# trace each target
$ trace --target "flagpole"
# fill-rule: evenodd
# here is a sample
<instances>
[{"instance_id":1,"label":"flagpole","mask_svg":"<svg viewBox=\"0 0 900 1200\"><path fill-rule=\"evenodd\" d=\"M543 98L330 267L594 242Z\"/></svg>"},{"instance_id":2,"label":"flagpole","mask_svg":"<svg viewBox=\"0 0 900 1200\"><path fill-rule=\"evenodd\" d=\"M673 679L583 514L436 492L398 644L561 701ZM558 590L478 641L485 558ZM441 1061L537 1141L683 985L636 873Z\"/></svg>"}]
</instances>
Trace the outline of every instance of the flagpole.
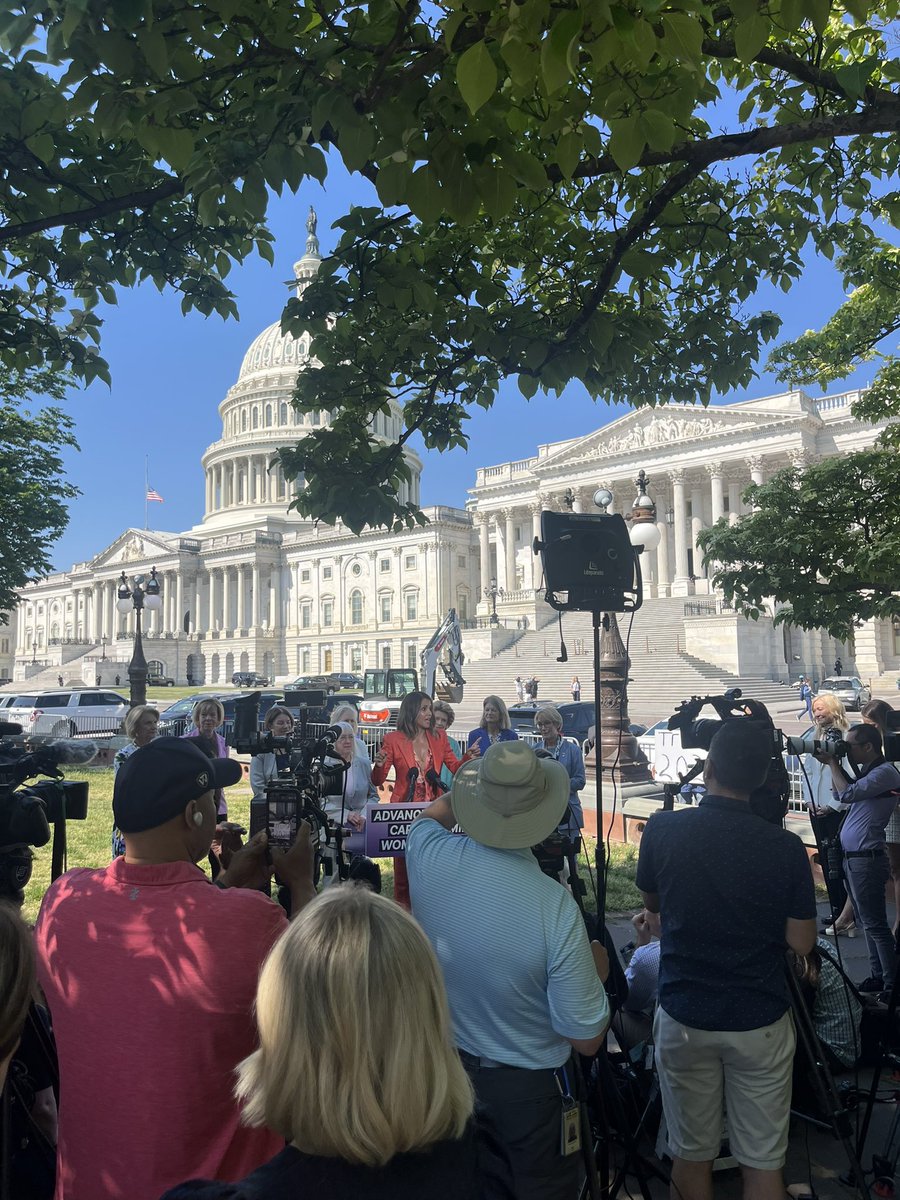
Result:
<instances>
[{"instance_id":1,"label":"flagpole","mask_svg":"<svg viewBox=\"0 0 900 1200\"><path fill-rule=\"evenodd\" d=\"M146 532L149 528L148 517L148 512L149 470L149 456L145 456L145 524L144 528Z\"/></svg>"}]
</instances>

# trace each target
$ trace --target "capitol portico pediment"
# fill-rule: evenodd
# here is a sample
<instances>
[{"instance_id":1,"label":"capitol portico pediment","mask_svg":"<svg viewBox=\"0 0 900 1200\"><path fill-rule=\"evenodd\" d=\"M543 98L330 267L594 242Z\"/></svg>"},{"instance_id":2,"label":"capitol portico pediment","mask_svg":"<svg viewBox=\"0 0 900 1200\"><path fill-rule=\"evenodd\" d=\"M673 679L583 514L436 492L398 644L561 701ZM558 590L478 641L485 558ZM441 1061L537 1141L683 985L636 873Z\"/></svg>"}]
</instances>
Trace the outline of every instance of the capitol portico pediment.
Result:
<instances>
[{"instance_id":1,"label":"capitol portico pediment","mask_svg":"<svg viewBox=\"0 0 900 1200\"><path fill-rule=\"evenodd\" d=\"M91 566L95 568L121 565L125 567L130 564L163 557L171 553L171 549L163 539L148 532L130 529L122 534L106 549L91 560Z\"/></svg>"},{"instance_id":2,"label":"capitol portico pediment","mask_svg":"<svg viewBox=\"0 0 900 1200\"><path fill-rule=\"evenodd\" d=\"M582 462L596 458L628 454L636 450L661 449L695 439L703 439L722 434L731 436L740 431L755 432L763 427L781 425L784 421L770 415L739 413L725 409L694 409L668 405L658 409L633 412L619 419L552 457L555 468L564 463Z\"/></svg>"}]
</instances>

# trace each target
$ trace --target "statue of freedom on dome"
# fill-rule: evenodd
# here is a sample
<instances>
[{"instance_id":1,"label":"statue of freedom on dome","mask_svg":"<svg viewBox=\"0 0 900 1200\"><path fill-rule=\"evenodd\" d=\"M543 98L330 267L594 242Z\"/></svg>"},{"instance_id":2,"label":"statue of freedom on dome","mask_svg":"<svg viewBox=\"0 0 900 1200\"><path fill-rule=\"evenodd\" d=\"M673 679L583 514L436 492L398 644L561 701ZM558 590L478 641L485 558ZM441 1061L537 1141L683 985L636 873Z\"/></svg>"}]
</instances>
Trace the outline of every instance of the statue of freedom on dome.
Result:
<instances>
[{"instance_id":1,"label":"statue of freedom on dome","mask_svg":"<svg viewBox=\"0 0 900 1200\"><path fill-rule=\"evenodd\" d=\"M306 222L306 226L308 233L306 248L306 255L312 255L319 256L320 252L319 242L317 236L317 216L313 207L310 206L309 213Z\"/></svg>"}]
</instances>

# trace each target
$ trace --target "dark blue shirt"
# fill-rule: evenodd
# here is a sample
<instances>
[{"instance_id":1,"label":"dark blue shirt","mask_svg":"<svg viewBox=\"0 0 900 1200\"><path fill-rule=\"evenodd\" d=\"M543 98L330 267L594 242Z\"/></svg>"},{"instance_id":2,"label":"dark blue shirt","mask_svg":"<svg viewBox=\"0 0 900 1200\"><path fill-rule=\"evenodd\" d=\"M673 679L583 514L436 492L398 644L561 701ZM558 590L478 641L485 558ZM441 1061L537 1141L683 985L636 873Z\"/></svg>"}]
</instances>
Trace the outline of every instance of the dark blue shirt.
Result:
<instances>
[{"instance_id":1,"label":"dark blue shirt","mask_svg":"<svg viewBox=\"0 0 900 1200\"><path fill-rule=\"evenodd\" d=\"M885 847L885 829L896 808L900 794L900 773L892 763L883 761L872 764L863 770L858 778L840 792L833 788L834 795L841 803L851 806L841 827L840 838L842 848L846 851L879 850Z\"/></svg>"},{"instance_id":2,"label":"dark blue shirt","mask_svg":"<svg viewBox=\"0 0 900 1200\"><path fill-rule=\"evenodd\" d=\"M757 1029L776 1022L789 1006L784 964L786 920L816 918L815 893L807 854L799 837L754 815L743 801L709 794L697 806L653 815L642 834L636 883L643 892L659 894L662 931L659 994L660 1005L672 1018L689 1027L716 1031Z\"/></svg>"}]
</instances>

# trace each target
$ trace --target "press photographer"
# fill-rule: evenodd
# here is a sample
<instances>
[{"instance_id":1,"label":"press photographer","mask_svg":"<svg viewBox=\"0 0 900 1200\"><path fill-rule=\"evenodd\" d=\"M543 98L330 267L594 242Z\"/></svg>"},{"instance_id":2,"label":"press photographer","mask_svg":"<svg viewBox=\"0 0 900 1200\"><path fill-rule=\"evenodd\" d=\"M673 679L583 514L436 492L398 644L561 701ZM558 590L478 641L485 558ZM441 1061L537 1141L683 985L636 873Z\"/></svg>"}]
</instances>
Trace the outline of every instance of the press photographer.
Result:
<instances>
[{"instance_id":1,"label":"press photographer","mask_svg":"<svg viewBox=\"0 0 900 1200\"><path fill-rule=\"evenodd\" d=\"M44 898L35 931L39 977L52 1013L60 1060L59 1194L71 1200L156 1200L167 1187L192 1176L237 1180L269 1159L284 1144L268 1131L243 1128L233 1093L235 1067L256 1047L252 1010L258 975L266 955L287 923L283 910L257 890L273 870L290 889L295 912L315 896L309 828L304 825L289 852L270 851L270 866L264 833L237 853L214 885L196 864L207 856L217 824L215 792L241 780L241 765L229 758L209 759L190 739L158 738L132 754L115 775L113 815L125 839L125 853L100 870L74 869L53 883Z\"/></svg>"},{"instance_id":2,"label":"press photographer","mask_svg":"<svg viewBox=\"0 0 900 1200\"><path fill-rule=\"evenodd\" d=\"M694 697L682 703L669 720L668 729L681 731L682 746L686 749L697 748L709 751L713 738L725 722L736 720L746 722L748 728L755 728L765 736L770 747L769 766L764 779L753 791L749 798L750 811L773 824L782 824L787 811L790 794L790 782L781 754L791 739L787 739L777 730L765 705L753 699L741 699L741 690L736 688L727 691L721 696ZM697 719L699 712L707 705L713 708L719 719Z\"/></svg>"},{"instance_id":3,"label":"press photographer","mask_svg":"<svg viewBox=\"0 0 900 1200\"><path fill-rule=\"evenodd\" d=\"M856 779L850 776L837 755L824 745L814 756L829 768L835 801L850 808L840 829L840 840L844 855L845 876L857 918L865 932L871 975L858 987L861 992L878 993L892 988L897 962L896 944L887 921L885 887L890 875L885 839L885 829L900 799L900 771L884 757L881 732L874 726L866 724L850 729L846 736L848 755Z\"/></svg>"}]
</instances>

